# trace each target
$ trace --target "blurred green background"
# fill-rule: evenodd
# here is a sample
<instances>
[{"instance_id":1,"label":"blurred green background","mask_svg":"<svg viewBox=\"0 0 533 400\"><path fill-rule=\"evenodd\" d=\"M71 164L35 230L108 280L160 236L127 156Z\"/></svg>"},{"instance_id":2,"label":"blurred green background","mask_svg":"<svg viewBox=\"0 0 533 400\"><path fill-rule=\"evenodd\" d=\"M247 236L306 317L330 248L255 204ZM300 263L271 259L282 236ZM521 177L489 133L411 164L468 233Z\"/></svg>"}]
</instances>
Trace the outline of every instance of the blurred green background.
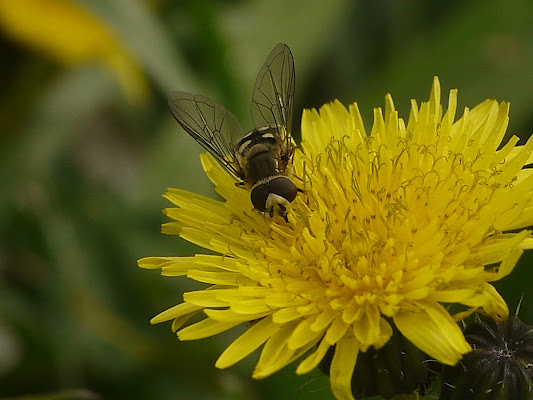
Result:
<instances>
[{"instance_id":1,"label":"blurred green background","mask_svg":"<svg viewBox=\"0 0 533 400\"><path fill-rule=\"evenodd\" d=\"M317 373L297 378L292 366L261 382L250 379L256 355L223 372L213 367L218 356L238 333L234 332L194 342L179 342L167 324L152 326L148 322L155 314L180 302L182 292L197 287L184 278L162 278L157 272L138 269L135 261L143 256L190 255L200 250L176 237L165 237L158 232L164 218L160 210L169 204L160 196L170 186L214 196L212 187L201 171L198 156L202 149L179 128L167 109L166 94L178 89L203 94L227 106L250 129L250 98L255 76L269 52L279 41L289 44L295 57L297 80L294 135L298 136L301 108L315 107L337 98L346 104L357 100L369 129L374 106L382 106L384 95L390 91L402 116L407 119L411 98L427 101L433 76L440 76L445 105L449 88L458 88L460 107L475 105L487 98L511 101L511 119L508 133L528 138L533 129L533 1L438 1L260 0L192 1L138 0L0 0L0 32L2 89L0 93L0 398L79 389L87 392L67 393L64 398L189 400L194 399L332 399L326 379ZM521 317L533 323L531 256L525 255L513 274L496 284L513 311L524 293Z\"/></svg>"}]
</instances>

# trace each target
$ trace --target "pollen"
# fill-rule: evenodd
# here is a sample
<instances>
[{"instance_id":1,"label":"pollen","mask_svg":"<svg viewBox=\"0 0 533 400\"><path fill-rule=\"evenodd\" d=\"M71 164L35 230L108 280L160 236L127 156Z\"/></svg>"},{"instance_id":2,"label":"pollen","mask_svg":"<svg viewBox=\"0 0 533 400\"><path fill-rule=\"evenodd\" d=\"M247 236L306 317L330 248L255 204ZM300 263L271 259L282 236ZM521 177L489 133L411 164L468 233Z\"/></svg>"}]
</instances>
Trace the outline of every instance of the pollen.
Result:
<instances>
[{"instance_id":1,"label":"pollen","mask_svg":"<svg viewBox=\"0 0 533 400\"><path fill-rule=\"evenodd\" d=\"M419 105L413 101L408 123L399 117L390 95L386 96L384 109L375 109L372 131L366 132L356 103L346 109L338 100L317 110L305 110L302 119L302 142L294 155L294 182L302 191L287 207L286 219L276 214L273 219L253 209L246 191L235 187L235 181L209 154L201 155L204 169L225 201L217 201L172 188L164 196L178 207L166 209L166 215L174 221L164 224L163 233L175 234L219 254L188 257L152 257L139 260L141 268L161 268L164 275L185 276L210 285L207 289L184 294L184 302L154 317L153 323L171 320L180 340L191 340L214 335L249 321L253 324L223 352L215 366L227 368L262 346L261 355L252 376L263 379L301 357L296 372L303 375L316 367L330 348L335 350L330 370L331 389L338 399L353 399L350 381L359 353L386 345L395 326L402 335L425 353L444 364L455 365L471 348L456 322L476 311L500 321L508 316L507 304L490 283L510 274L523 251L532 247L531 232L523 229L533 224L533 175L524 166L532 162L533 139L519 146L516 136L501 146L508 123L509 103L487 100L456 118L457 90L450 91L446 113L441 109L439 80L435 77L429 101ZM452 315L447 309L448 304L456 304L461 311ZM188 323L194 315L201 315L200 322Z\"/></svg>"}]
</instances>

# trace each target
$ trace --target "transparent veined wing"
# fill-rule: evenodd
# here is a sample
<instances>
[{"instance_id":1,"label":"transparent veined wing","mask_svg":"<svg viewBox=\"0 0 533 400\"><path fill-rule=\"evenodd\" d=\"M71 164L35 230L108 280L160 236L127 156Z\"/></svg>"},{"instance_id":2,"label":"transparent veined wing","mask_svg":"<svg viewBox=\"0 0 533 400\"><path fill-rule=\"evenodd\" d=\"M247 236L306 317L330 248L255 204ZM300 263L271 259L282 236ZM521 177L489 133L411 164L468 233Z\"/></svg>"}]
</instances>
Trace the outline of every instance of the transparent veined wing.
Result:
<instances>
[{"instance_id":1,"label":"transparent veined wing","mask_svg":"<svg viewBox=\"0 0 533 400\"><path fill-rule=\"evenodd\" d=\"M260 71L257 77L252 96L252 118L256 128L268 125L277 125L281 127L278 132L280 141L285 144L286 149L292 148L292 141L290 136L292 127L292 112L295 88L295 73L293 56L289 48L286 44L280 43L270 53Z\"/></svg>"},{"instance_id":2,"label":"transparent veined wing","mask_svg":"<svg viewBox=\"0 0 533 400\"><path fill-rule=\"evenodd\" d=\"M186 132L216 158L233 173L238 177L242 179L244 174L241 167L236 158L234 153L235 145L238 141L243 136L243 132L239 122L233 114L226 109L209 98L184 92L173 92L168 97L168 105L173 116Z\"/></svg>"}]
</instances>

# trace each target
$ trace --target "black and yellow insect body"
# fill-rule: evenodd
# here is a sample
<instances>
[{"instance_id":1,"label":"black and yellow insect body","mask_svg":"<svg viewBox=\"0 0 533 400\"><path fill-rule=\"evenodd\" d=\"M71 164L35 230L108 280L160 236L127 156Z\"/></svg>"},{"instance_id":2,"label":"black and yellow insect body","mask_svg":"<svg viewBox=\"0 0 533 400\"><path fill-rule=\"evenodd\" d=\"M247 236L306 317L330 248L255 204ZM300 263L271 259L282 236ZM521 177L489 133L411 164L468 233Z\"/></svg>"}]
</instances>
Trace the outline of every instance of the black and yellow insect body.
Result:
<instances>
[{"instance_id":1,"label":"black and yellow insect body","mask_svg":"<svg viewBox=\"0 0 533 400\"><path fill-rule=\"evenodd\" d=\"M251 191L251 199L253 207L272 216L277 206L285 216L286 207L294 200L299 190L292 180L292 159L295 145L291 136L292 112L295 84L294 63L292 53L286 44L278 44L272 51L258 74L252 96L252 118L256 128L244 135L241 126L233 114L212 100L203 96L182 92L174 92L169 95L169 107L174 117L184 130L225 166L230 171L241 180L241 184Z\"/></svg>"}]
</instances>

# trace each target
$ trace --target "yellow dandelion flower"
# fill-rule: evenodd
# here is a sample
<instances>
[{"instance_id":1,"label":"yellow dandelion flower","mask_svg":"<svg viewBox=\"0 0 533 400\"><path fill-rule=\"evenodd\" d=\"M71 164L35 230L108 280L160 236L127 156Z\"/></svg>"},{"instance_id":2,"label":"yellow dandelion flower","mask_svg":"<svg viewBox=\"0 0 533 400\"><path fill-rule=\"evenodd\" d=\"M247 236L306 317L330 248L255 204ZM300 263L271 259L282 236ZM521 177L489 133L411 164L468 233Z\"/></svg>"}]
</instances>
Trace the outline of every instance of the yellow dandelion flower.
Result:
<instances>
[{"instance_id":1,"label":"yellow dandelion flower","mask_svg":"<svg viewBox=\"0 0 533 400\"><path fill-rule=\"evenodd\" d=\"M450 91L447 111L443 116L439 81L435 77L429 101L418 106L414 100L407 124L399 117L390 95L386 95L385 110L375 109L373 129L367 134L356 103L347 109L337 101L316 110L303 111L301 145L294 155L294 169L304 190L288 207L287 222L280 216L271 218L252 209L248 192L235 186L235 179L207 153L200 156L205 170L224 201L218 201L178 189L169 189L164 196L178 207L165 209L165 214L174 221L162 225L162 233L174 234L220 255L197 254L193 257L152 257L138 260L142 268L161 268L163 276L184 276L209 285L208 289L184 293L182 303L152 318L152 324L173 320L172 328L181 340L193 340L212 336L249 321L253 324L222 353L215 366L226 369L263 345L253 378L264 378L303 356L295 372L303 375L316 367L330 348L335 348L329 376L333 393L339 399L352 399L351 380L358 353L383 346L392 335L392 323L414 345L444 364L455 365L471 349L456 321L473 312L481 312L500 322L509 315L505 301L490 283L509 274L524 250L533 247L529 231L519 229L533 225L533 174L522 166L532 163L533 139L519 147L515 136L500 148L508 123L509 103L488 100L465 112L456 122L457 90ZM464 305L464 312L451 316L445 305L452 303ZM183 327L198 313L203 319Z\"/></svg>"},{"instance_id":2,"label":"yellow dandelion flower","mask_svg":"<svg viewBox=\"0 0 533 400\"><path fill-rule=\"evenodd\" d=\"M117 35L103 22L77 2L70 0L0 0L0 29L11 38L63 64L68 66L89 62L99 62L114 73L129 99L134 102L142 101L148 95L148 83L138 63Z\"/></svg>"}]
</instances>

